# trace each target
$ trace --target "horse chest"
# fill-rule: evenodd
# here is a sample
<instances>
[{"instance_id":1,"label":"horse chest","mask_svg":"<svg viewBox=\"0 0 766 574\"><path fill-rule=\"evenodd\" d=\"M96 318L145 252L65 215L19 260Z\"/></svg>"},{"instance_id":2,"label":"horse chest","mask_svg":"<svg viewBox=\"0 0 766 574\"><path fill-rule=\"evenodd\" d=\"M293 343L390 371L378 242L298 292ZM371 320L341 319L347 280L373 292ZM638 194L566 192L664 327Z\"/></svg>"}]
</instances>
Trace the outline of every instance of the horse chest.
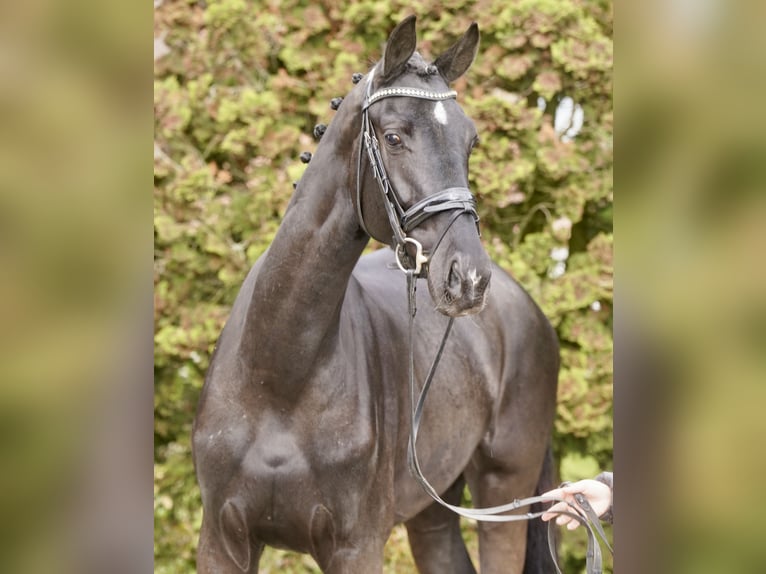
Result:
<instances>
[{"instance_id":1,"label":"horse chest","mask_svg":"<svg viewBox=\"0 0 766 574\"><path fill-rule=\"evenodd\" d=\"M377 447L369 421L351 416L348 404L331 406L319 404L307 405L301 400L292 410L266 409L253 417L250 443L241 461L239 477L235 481L246 487L236 490L248 492L248 512L254 528L262 539L279 546L288 538L298 545L297 537L307 538L306 526L312 523L315 512L328 513L343 524L343 514L353 510L365 489L364 484L375 473L374 464Z\"/></svg>"}]
</instances>

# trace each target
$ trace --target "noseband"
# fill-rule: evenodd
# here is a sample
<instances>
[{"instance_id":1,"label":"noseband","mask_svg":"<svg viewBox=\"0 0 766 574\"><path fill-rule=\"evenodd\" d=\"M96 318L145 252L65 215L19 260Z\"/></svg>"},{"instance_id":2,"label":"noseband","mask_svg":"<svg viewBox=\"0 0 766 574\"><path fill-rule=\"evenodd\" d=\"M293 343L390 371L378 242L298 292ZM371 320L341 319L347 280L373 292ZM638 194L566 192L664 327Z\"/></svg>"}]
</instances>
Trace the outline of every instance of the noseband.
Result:
<instances>
[{"instance_id":1,"label":"noseband","mask_svg":"<svg viewBox=\"0 0 766 574\"><path fill-rule=\"evenodd\" d=\"M444 211L453 211L453 215L430 251L430 256L434 253L448 230L461 214L467 213L472 215L478 227L479 217L476 208L476 199L466 187L450 187L433 194L405 209L399 195L391 183L381 157L379 144L368 112L371 105L382 99L390 97L407 97L435 101L440 101L457 98L457 93L453 90L442 92L434 92L417 88L405 87L392 87L384 88L372 93L372 73L367 83L366 94L362 107L361 145L366 150L374 177L383 196L383 201L392 231L397 263L404 272L410 270L401 262L401 257L406 255L405 247L408 243L414 246L416 253L413 263L413 269L416 276L420 276L423 265L427 265L429 258L418 241L406 234L432 216ZM364 221L361 200L361 166L363 153L361 147L358 159L356 205L359 222L365 233L372 236Z\"/></svg>"}]
</instances>

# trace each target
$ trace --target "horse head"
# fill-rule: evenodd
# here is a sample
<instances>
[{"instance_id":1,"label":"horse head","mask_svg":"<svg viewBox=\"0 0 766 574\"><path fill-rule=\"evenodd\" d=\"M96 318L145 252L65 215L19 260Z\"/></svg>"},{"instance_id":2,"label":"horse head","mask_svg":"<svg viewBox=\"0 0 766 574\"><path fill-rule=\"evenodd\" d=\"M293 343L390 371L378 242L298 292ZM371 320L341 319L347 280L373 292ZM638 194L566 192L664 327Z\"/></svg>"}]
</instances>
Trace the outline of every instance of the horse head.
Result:
<instances>
[{"instance_id":1,"label":"horse head","mask_svg":"<svg viewBox=\"0 0 766 574\"><path fill-rule=\"evenodd\" d=\"M456 43L432 62L426 62L416 50L415 16L411 16L400 23L391 34L382 58L357 89L365 90L362 108L362 124L356 201L361 227L371 236L395 248L400 266L405 269L414 267L420 276L427 275L429 290L437 309L448 316L454 317L479 312L485 304L491 272L491 262L480 242L474 196L468 191L468 158L478 139L475 127L456 102L456 92L450 90L449 84L464 74L475 59L479 40L478 26L474 23Z\"/></svg>"}]
</instances>

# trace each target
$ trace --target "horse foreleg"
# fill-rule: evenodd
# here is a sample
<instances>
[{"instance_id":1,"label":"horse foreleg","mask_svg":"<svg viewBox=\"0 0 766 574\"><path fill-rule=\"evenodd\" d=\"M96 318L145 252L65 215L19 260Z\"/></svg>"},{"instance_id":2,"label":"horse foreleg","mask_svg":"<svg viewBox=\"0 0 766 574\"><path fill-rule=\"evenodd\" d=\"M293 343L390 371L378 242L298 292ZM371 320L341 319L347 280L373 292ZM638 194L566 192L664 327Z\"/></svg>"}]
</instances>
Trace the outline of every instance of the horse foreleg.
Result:
<instances>
[{"instance_id":1,"label":"horse foreleg","mask_svg":"<svg viewBox=\"0 0 766 574\"><path fill-rule=\"evenodd\" d=\"M475 569L468 554L460 529L459 515L434 502L406 523L409 541L415 562L421 574L475 574ZM459 505L465 481L462 476L441 496L448 502L454 505Z\"/></svg>"},{"instance_id":2,"label":"horse foreleg","mask_svg":"<svg viewBox=\"0 0 766 574\"><path fill-rule=\"evenodd\" d=\"M383 570L384 554L383 543L373 542L357 542L337 548L333 554L325 564L319 564L324 574L381 574Z\"/></svg>"},{"instance_id":3,"label":"horse foreleg","mask_svg":"<svg viewBox=\"0 0 766 574\"><path fill-rule=\"evenodd\" d=\"M257 574L261 555L264 547L263 543L251 541L248 536L240 537L236 542L231 539L227 542L219 534L211 523L211 519L205 515L202 522L197 553L197 574Z\"/></svg>"},{"instance_id":4,"label":"horse foreleg","mask_svg":"<svg viewBox=\"0 0 766 574\"><path fill-rule=\"evenodd\" d=\"M479 540L480 568L481 574L521 574L524 570L525 555L527 539L527 521L519 522L478 522ZM488 507L506 504L517 498L533 495L540 469L533 465L533 469L519 469L515 471L497 468L492 470L482 469L472 466L471 470L467 469L466 474L473 499L474 507Z\"/></svg>"},{"instance_id":5,"label":"horse foreleg","mask_svg":"<svg viewBox=\"0 0 766 574\"><path fill-rule=\"evenodd\" d=\"M365 526L358 522L356 528L352 527L346 537L339 537L341 521L324 504L318 504L313 507L310 524L311 555L325 574L357 574L361 573L382 574L384 547L388 534L372 517L374 511L365 516L372 521Z\"/></svg>"}]
</instances>

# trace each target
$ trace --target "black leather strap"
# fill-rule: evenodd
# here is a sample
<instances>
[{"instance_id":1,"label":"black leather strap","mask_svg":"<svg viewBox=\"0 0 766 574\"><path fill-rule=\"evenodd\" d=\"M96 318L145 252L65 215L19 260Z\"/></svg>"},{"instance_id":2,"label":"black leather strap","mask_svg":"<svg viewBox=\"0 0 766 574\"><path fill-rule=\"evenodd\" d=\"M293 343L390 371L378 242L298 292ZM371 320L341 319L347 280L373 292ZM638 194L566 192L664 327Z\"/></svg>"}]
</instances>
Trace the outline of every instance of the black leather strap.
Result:
<instances>
[{"instance_id":1,"label":"black leather strap","mask_svg":"<svg viewBox=\"0 0 766 574\"><path fill-rule=\"evenodd\" d=\"M476 208L476 200L473 194L465 187L452 187L427 197L411 206L403 215L401 219L402 226L405 232L412 230L430 217L442 211L456 210L472 214L478 224L479 218Z\"/></svg>"},{"instance_id":2,"label":"black leather strap","mask_svg":"<svg viewBox=\"0 0 766 574\"><path fill-rule=\"evenodd\" d=\"M575 498L579 507L560 498L547 496L536 496L515 500L507 504L484 508L466 508L450 504L443 500L423 475L417 455L416 443L426 397L445 347L454 322L454 317L449 319L438 349L419 394L416 391L414 376L414 322L417 311L416 300L416 287L417 277L411 270L406 271L409 319L408 339L409 353L409 380L411 403L411 430L408 446L408 465L411 474L431 498L441 505L464 517L478 521L499 522L507 522L536 519L541 517L547 510L539 512L528 512L521 514L508 514L536 503L548 503L565 502L570 510L558 512L576 520L586 528L588 535L588 544L586 556L586 574L603 574L603 558L597 535L601 537L611 553L613 553L599 520L587 500L583 496ZM556 560L554 520L550 520L548 527L548 542L552 560L558 574L562 574Z\"/></svg>"}]
</instances>

